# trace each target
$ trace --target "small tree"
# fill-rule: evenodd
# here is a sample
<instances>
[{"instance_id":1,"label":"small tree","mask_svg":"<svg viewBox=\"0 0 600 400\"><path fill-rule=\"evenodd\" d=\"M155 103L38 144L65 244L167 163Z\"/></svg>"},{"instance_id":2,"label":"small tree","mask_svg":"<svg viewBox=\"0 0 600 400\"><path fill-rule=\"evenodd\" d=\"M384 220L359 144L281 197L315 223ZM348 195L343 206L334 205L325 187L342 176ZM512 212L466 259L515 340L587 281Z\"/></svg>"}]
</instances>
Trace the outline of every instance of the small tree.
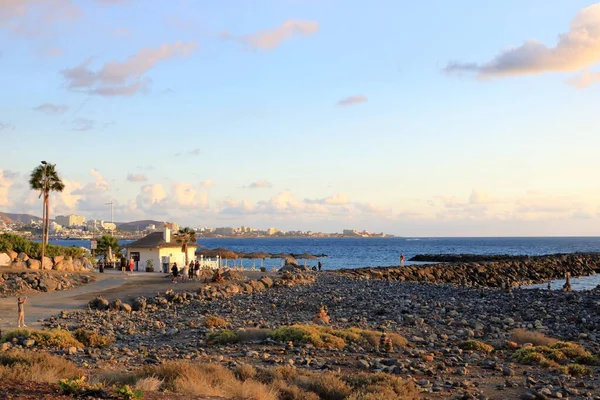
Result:
<instances>
[{"instance_id":1,"label":"small tree","mask_svg":"<svg viewBox=\"0 0 600 400\"><path fill-rule=\"evenodd\" d=\"M174 236L176 242L182 246L181 250L184 253L185 265L188 265L189 262L188 257L188 249L190 244L196 244L196 232L192 229L188 227L179 230Z\"/></svg>"},{"instance_id":2,"label":"small tree","mask_svg":"<svg viewBox=\"0 0 600 400\"><path fill-rule=\"evenodd\" d=\"M109 249L110 248L114 257L118 258L122 257L121 249L118 243L118 239L111 235L104 235L97 241L97 254L104 257L105 262L107 261Z\"/></svg>"}]
</instances>

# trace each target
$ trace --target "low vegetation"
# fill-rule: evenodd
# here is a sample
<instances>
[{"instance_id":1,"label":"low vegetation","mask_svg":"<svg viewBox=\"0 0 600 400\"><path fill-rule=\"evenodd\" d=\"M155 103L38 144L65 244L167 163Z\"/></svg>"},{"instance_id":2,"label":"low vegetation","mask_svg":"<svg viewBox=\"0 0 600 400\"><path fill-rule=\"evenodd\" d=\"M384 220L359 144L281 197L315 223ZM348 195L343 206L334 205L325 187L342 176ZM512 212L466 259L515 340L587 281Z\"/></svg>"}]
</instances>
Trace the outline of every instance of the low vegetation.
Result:
<instances>
[{"instance_id":1,"label":"low vegetation","mask_svg":"<svg viewBox=\"0 0 600 400\"><path fill-rule=\"evenodd\" d=\"M309 343L318 348L336 348L341 349L350 344L369 345L373 347L378 347L381 336L381 332L366 330L355 328L335 329L331 327L318 325L294 325L290 326L283 326L274 330L241 330L236 332L229 330L223 330L211 333L208 337L208 342L215 344L225 344L261 340L268 338L281 342ZM408 345L408 341L402 336L395 333L391 332L386 334L395 348L403 348Z\"/></svg>"},{"instance_id":2,"label":"low vegetation","mask_svg":"<svg viewBox=\"0 0 600 400\"><path fill-rule=\"evenodd\" d=\"M102 348L109 347L116 339L112 336L99 334L97 331L91 331L83 329L77 329L74 334L75 339L87 347Z\"/></svg>"},{"instance_id":3,"label":"low vegetation","mask_svg":"<svg viewBox=\"0 0 600 400\"><path fill-rule=\"evenodd\" d=\"M60 329L42 330L19 328L7 332L1 339L2 342L12 341L14 339L20 340L23 339L25 340L30 339L34 340L34 346L41 348L50 348L67 349L71 347L84 347L84 345L74 337L70 331Z\"/></svg>"},{"instance_id":4,"label":"low vegetation","mask_svg":"<svg viewBox=\"0 0 600 400\"><path fill-rule=\"evenodd\" d=\"M586 351L582 346L568 342L556 342L548 346L543 345L524 347L516 351L512 357L519 363L532 365L534 364L546 368L554 369L566 374L574 376L584 376L591 375L591 370L583 365L600 365L600 359Z\"/></svg>"},{"instance_id":5,"label":"low vegetation","mask_svg":"<svg viewBox=\"0 0 600 400\"><path fill-rule=\"evenodd\" d=\"M75 378L83 375L82 371L73 363L60 357L52 355L46 352L7 351L0 354L0 379L5 380L29 381L55 383L64 378Z\"/></svg>"},{"instance_id":6,"label":"low vegetation","mask_svg":"<svg viewBox=\"0 0 600 400\"><path fill-rule=\"evenodd\" d=\"M258 368L249 365L239 366L233 371L219 365L211 364L195 364L178 361L146 367L128 374L107 374L98 378L105 386L114 385L120 386L129 385L137 390L145 388L149 391L168 391L193 396L218 396L229 399L282 400L334 400L398 399L411 400L418 399L418 392L412 383L388 374L369 374L365 373L345 375L331 372L321 373L296 369L292 367Z\"/></svg>"},{"instance_id":7,"label":"low vegetation","mask_svg":"<svg viewBox=\"0 0 600 400\"><path fill-rule=\"evenodd\" d=\"M460 343L459 347L464 350L470 350L488 354L492 352L494 350L493 346L487 344L483 342L476 340L467 340Z\"/></svg>"},{"instance_id":8,"label":"low vegetation","mask_svg":"<svg viewBox=\"0 0 600 400\"><path fill-rule=\"evenodd\" d=\"M0 235L0 252L6 252L13 251L17 253L24 253L33 258L39 258L41 255L41 243L31 241L23 237L14 234L4 233ZM89 255L86 251L80 248L59 246L51 244L46 245L45 255L48 257L62 256L74 258L79 258Z\"/></svg>"},{"instance_id":9,"label":"low vegetation","mask_svg":"<svg viewBox=\"0 0 600 400\"><path fill-rule=\"evenodd\" d=\"M512 331L511 340L521 345L526 344L531 344L535 346L549 346L554 344L558 342L558 340L553 338L548 337L542 333L538 332L530 331L523 329L516 329Z\"/></svg>"},{"instance_id":10,"label":"low vegetation","mask_svg":"<svg viewBox=\"0 0 600 400\"><path fill-rule=\"evenodd\" d=\"M217 316L212 315L208 315L204 318L203 323L204 327L209 328L222 327L226 327L230 325L228 322L221 318Z\"/></svg>"}]
</instances>

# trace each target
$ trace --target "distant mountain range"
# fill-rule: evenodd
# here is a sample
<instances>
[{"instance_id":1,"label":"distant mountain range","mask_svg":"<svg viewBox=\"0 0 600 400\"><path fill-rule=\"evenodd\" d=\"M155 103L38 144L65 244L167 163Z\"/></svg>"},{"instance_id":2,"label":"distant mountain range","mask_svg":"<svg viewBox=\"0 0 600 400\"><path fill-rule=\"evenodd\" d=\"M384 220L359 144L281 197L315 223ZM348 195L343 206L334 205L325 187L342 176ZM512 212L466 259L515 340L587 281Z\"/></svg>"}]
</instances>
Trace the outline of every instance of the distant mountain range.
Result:
<instances>
[{"instance_id":1,"label":"distant mountain range","mask_svg":"<svg viewBox=\"0 0 600 400\"><path fill-rule=\"evenodd\" d=\"M7 223L11 223L18 222L26 224L30 224L33 221L41 221L41 218L39 217L28 214L20 214L8 213L0 212L0 221L3 221Z\"/></svg>"},{"instance_id":2,"label":"distant mountain range","mask_svg":"<svg viewBox=\"0 0 600 400\"><path fill-rule=\"evenodd\" d=\"M118 230L130 232L134 232L138 230L143 230L149 225L154 225L158 228L163 226L164 221L146 220L140 220L142 221L122 222L116 222L117 228ZM8 213L0 212L0 221L3 221L7 223L11 223L20 222L20 223L29 224L33 221L41 221L41 218L33 215L27 214L22 214Z\"/></svg>"}]
</instances>

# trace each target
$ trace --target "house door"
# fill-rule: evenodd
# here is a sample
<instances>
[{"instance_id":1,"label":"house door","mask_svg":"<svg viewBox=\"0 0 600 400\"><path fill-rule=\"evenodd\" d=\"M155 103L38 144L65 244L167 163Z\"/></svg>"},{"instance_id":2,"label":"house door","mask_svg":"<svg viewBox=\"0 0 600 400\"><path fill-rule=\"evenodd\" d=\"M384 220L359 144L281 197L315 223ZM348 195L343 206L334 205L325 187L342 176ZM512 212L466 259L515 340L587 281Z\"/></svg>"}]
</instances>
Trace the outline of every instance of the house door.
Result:
<instances>
[{"instance_id":1,"label":"house door","mask_svg":"<svg viewBox=\"0 0 600 400\"><path fill-rule=\"evenodd\" d=\"M136 271L140 271L139 270L140 252L131 252L130 255L131 257L134 261L134 268Z\"/></svg>"}]
</instances>

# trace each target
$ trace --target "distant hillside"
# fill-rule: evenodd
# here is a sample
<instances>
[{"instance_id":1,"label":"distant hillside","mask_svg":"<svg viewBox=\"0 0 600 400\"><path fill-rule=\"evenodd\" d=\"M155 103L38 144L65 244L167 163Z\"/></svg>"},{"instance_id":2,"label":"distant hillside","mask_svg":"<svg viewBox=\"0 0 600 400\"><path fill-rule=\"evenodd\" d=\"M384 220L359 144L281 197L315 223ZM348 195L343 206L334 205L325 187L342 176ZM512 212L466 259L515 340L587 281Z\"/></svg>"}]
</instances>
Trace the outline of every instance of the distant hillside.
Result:
<instances>
[{"instance_id":1,"label":"distant hillside","mask_svg":"<svg viewBox=\"0 0 600 400\"><path fill-rule=\"evenodd\" d=\"M116 222L117 229L121 231L134 232L139 230L143 230L149 225L155 225L157 229L162 227L164 223L163 221L147 220L139 220L141 221L124 222L126 223L120 222Z\"/></svg>"},{"instance_id":2,"label":"distant hillside","mask_svg":"<svg viewBox=\"0 0 600 400\"><path fill-rule=\"evenodd\" d=\"M25 224L29 224L33 221L41 221L41 218L39 217L28 214L22 214L6 213L0 212L0 220L5 221L3 222L9 223L20 222Z\"/></svg>"}]
</instances>

